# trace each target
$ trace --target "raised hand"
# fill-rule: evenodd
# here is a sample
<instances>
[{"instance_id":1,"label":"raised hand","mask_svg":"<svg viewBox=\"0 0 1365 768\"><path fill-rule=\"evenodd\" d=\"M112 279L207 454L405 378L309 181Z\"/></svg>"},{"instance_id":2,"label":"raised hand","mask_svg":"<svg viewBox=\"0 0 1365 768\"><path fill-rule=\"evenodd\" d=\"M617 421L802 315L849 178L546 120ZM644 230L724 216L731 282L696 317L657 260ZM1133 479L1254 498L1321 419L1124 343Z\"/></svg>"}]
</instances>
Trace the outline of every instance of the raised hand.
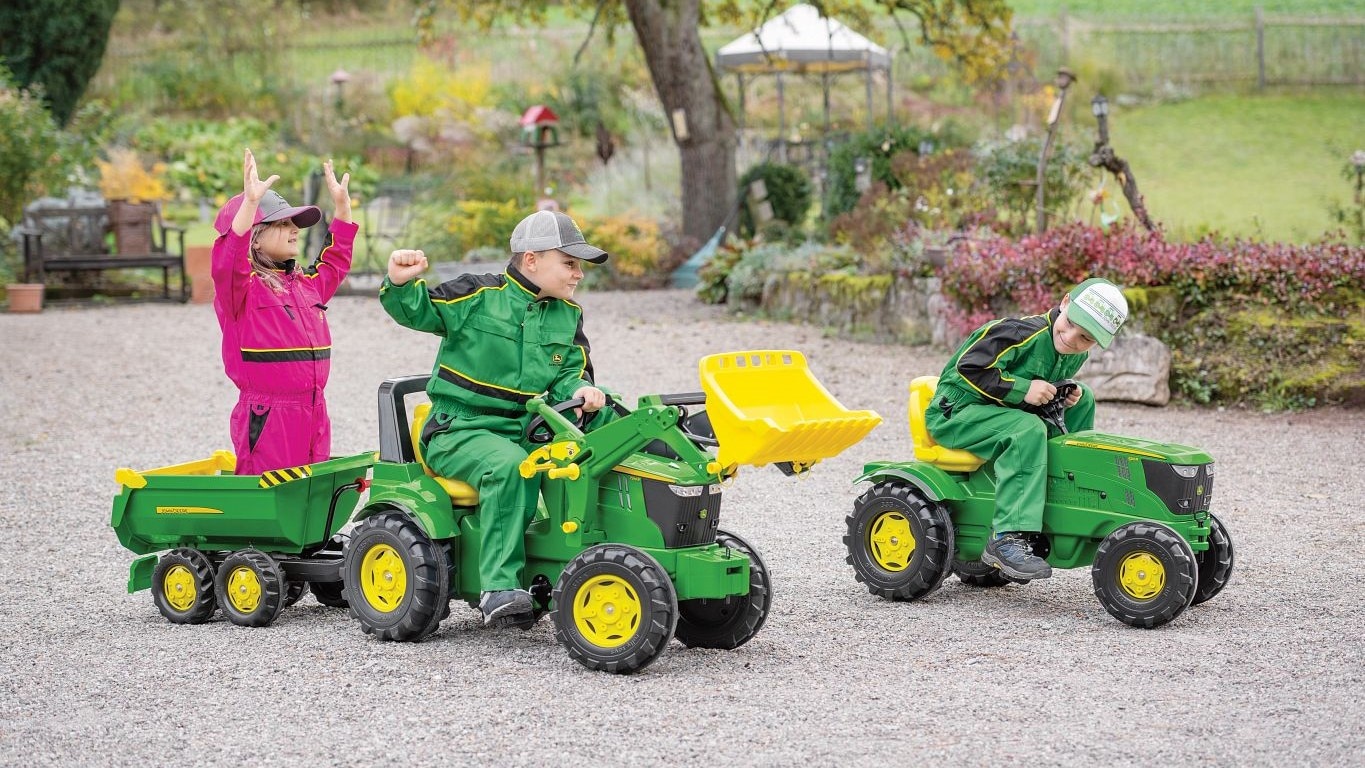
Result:
<instances>
[{"instance_id":1,"label":"raised hand","mask_svg":"<svg viewBox=\"0 0 1365 768\"><path fill-rule=\"evenodd\" d=\"M263 196L280 177L276 175L271 175L264 181L260 181L256 162L253 154L249 148L245 150L243 171L244 177L243 186L244 200L253 203L259 203Z\"/></svg>"},{"instance_id":2,"label":"raised hand","mask_svg":"<svg viewBox=\"0 0 1365 768\"><path fill-rule=\"evenodd\" d=\"M350 179L349 173L345 173L339 182L336 178L332 160L328 159L324 163L324 179L334 204L334 215L336 220L351 221L351 199L348 187Z\"/></svg>"},{"instance_id":3,"label":"raised hand","mask_svg":"<svg viewBox=\"0 0 1365 768\"><path fill-rule=\"evenodd\" d=\"M391 253L387 271L390 282L395 285L402 285L419 276L428 268L428 262L422 250L396 250Z\"/></svg>"}]
</instances>

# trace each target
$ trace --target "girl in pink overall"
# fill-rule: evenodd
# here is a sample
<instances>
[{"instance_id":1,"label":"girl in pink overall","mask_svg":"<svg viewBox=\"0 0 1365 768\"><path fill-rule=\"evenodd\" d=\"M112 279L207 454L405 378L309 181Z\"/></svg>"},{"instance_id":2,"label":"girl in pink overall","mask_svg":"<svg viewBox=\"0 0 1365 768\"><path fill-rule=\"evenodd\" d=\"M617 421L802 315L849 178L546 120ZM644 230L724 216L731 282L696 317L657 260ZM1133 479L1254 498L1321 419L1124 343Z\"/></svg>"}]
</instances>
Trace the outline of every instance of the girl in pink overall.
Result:
<instances>
[{"instance_id":1,"label":"girl in pink overall","mask_svg":"<svg viewBox=\"0 0 1365 768\"><path fill-rule=\"evenodd\" d=\"M219 211L214 224L219 235L212 251L212 274L215 290L214 308L223 333L222 350L225 372L241 392L229 422L239 475L249 475L326 460L330 457L330 424L323 395L330 369L331 336L326 317L327 304L349 271L357 225L351 221L348 173L338 183L330 161L324 163L324 176L336 210L323 251L312 265L301 270L295 263L299 230L317 224L322 212L315 206L292 207L271 187L279 175L260 181L252 152L245 151L243 193L234 197Z\"/></svg>"}]
</instances>

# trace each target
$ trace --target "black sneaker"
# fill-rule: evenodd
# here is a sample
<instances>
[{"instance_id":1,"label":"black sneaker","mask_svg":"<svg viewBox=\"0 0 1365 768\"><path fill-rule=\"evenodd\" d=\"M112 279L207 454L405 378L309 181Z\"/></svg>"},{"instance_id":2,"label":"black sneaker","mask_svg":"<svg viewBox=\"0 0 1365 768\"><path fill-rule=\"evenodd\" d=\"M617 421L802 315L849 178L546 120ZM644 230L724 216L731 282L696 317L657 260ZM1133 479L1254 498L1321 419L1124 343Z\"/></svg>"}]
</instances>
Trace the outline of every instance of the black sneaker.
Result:
<instances>
[{"instance_id":1,"label":"black sneaker","mask_svg":"<svg viewBox=\"0 0 1365 768\"><path fill-rule=\"evenodd\" d=\"M483 592L479 604L479 608L483 615L485 626L491 625L504 619L509 619L520 615L533 613L533 605L531 595L526 590L517 589Z\"/></svg>"},{"instance_id":2,"label":"black sneaker","mask_svg":"<svg viewBox=\"0 0 1365 768\"><path fill-rule=\"evenodd\" d=\"M1047 578L1052 575L1052 569L1045 560L1034 555L1029 542L1018 533L1009 533L989 541L982 554L981 561L999 569L1003 574L1014 579L1031 580Z\"/></svg>"}]
</instances>

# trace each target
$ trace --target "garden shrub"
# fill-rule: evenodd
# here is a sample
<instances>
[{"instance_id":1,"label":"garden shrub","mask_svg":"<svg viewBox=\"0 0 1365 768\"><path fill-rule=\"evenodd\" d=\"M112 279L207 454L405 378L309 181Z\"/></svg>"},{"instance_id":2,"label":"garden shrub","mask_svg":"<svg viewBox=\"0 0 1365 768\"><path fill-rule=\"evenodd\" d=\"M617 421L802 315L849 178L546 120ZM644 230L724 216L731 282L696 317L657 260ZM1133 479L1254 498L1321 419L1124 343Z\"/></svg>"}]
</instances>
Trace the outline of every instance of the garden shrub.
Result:
<instances>
[{"instance_id":1,"label":"garden shrub","mask_svg":"<svg viewBox=\"0 0 1365 768\"><path fill-rule=\"evenodd\" d=\"M1047 310L1072 285L1089 276L1103 276L1124 287L1134 308L1135 326L1167 342L1173 352L1173 389L1201 402L1258 402L1272 406L1306 404L1311 400L1365 400L1365 319L1365 248L1334 238L1303 246L1210 236L1193 243L1170 243L1160 235L1122 226L1108 232L1076 223L1015 240L999 237L959 246L942 271L944 294L955 304L949 322L962 334L988 320L1017 312L1032 313ZM1346 372L1329 383L1325 371Z\"/></svg>"},{"instance_id":2,"label":"garden shrub","mask_svg":"<svg viewBox=\"0 0 1365 768\"><path fill-rule=\"evenodd\" d=\"M652 219L631 212L603 218L586 218L579 222L586 241L608 252L610 258L603 264L585 266L585 279L589 286L596 288L657 288L668 284L671 274L686 258L686 254L671 248L658 223Z\"/></svg>"},{"instance_id":3,"label":"garden shrub","mask_svg":"<svg viewBox=\"0 0 1365 768\"><path fill-rule=\"evenodd\" d=\"M514 228L526 214L526 209L514 200L501 202L484 200L461 200L454 203L452 212L447 209L442 229L450 236L448 247L436 249L444 256L438 256L438 260L464 260L467 252L477 249L495 247L505 247Z\"/></svg>"},{"instance_id":4,"label":"garden shrub","mask_svg":"<svg viewBox=\"0 0 1365 768\"><path fill-rule=\"evenodd\" d=\"M27 203L59 187L65 182L68 168L62 152L65 142L63 134L42 101L41 93L31 89L21 89L14 86L7 71L0 67L0 220L11 226L17 224Z\"/></svg>"},{"instance_id":5,"label":"garden shrub","mask_svg":"<svg viewBox=\"0 0 1365 768\"><path fill-rule=\"evenodd\" d=\"M799 229L805 219L812 200L812 188L804 172L795 166L769 162L754 165L742 175L738 184L739 199L744 199L752 182L759 179L763 180L775 221L785 222L789 229ZM753 237L756 233L755 224L749 205L741 205L739 209L739 233L744 237Z\"/></svg>"},{"instance_id":6,"label":"garden shrub","mask_svg":"<svg viewBox=\"0 0 1365 768\"><path fill-rule=\"evenodd\" d=\"M828 160L827 181L823 213L827 221L854 208L862 197L857 188L857 162L860 157L870 164L870 175L873 182L880 182L892 190L900 188L901 180L896 177L893 168L893 159L907 153L918 155L923 148L931 153L941 150L968 147L971 141L965 129L951 122L938 131L912 126L902 126L855 135L833 149Z\"/></svg>"},{"instance_id":7,"label":"garden shrub","mask_svg":"<svg viewBox=\"0 0 1365 768\"><path fill-rule=\"evenodd\" d=\"M1038 136L1016 141L1005 140L980 143L976 148L976 176L984 185L986 195L1005 216L1005 228L1016 234L1032 231L1036 217L1037 166L1044 140ZM1044 194L1045 212L1055 221L1057 212L1066 210L1082 193L1089 169L1084 151L1065 142L1054 142L1044 174Z\"/></svg>"}]
</instances>

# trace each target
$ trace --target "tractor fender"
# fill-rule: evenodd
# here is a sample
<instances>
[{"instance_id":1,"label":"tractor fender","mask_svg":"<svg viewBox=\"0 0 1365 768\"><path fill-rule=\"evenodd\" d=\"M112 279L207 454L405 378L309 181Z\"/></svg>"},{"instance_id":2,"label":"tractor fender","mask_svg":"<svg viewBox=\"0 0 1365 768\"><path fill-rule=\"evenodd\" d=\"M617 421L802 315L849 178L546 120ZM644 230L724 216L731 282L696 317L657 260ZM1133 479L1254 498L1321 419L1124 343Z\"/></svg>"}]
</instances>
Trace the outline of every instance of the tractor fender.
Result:
<instances>
[{"instance_id":1,"label":"tractor fender","mask_svg":"<svg viewBox=\"0 0 1365 768\"><path fill-rule=\"evenodd\" d=\"M874 483L889 480L902 481L914 486L927 498L934 501L955 500L965 496L961 483L946 471L927 463L915 461L898 463L880 463L866 466L864 473L855 479L854 483L869 481Z\"/></svg>"},{"instance_id":2,"label":"tractor fender","mask_svg":"<svg viewBox=\"0 0 1365 768\"><path fill-rule=\"evenodd\" d=\"M431 494L410 493L400 488L375 493L372 485L370 499L364 508L355 514L353 521L358 522L378 514L391 511L401 512L416 520L430 540L439 541L456 537L459 533L458 521L452 510L449 499L443 495L436 503L425 497ZM443 507L439 502L444 501Z\"/></svg>"}]
</instances>

